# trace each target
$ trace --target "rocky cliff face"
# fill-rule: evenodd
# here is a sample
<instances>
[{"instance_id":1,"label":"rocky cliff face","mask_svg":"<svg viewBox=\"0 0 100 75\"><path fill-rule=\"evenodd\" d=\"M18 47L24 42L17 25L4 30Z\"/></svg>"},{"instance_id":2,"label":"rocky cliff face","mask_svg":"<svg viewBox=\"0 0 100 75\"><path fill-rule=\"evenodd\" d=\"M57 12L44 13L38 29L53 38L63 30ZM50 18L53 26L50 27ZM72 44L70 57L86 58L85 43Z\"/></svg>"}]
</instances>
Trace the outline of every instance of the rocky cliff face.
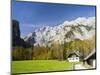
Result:
<instances>
[{"instance_id":1,"label":"rocky cliff face","mask_svg":"<svg viewBox=\"0 0 100 75\"><path fill-rule=\"evenodd\" d=\"M95 36L95 17L91 17L87 18L81 17L82 18L78 18L75 20L69 21L65 21L65 22L57 26L53 27L48 26L40 28L40 29L35 30L35 32L31 33L24 38L25 41L31 43L31 45L34 45L47 46L47 45L50 46L54 43L64 44L62 43L67 42L74 40L74 39L78 39L82 40L91 38L91 36L92 38L94 34ZM34 41L35 39L35 43Z\"/></svg>"},{"instance_id":2,"label":"rocky cliff face","mask_svg":"<svg viewBox=\"0 0 100 75\"><path fill-rule=\"evenodd\" d=\"M12 24L13 28L12 26L13 32L13 36L16 37L20 38L20 33L19 22L15 20L14 21L13 19Z\"/></svg>"},{"instance_id":3,"label":"rocky cliff face","mask_svg":"<svg viewBox=\"0 0 100 75\"><path fill-rule=\"evenodd\" d=\"M32 46L28 43L27 43L22 39L21 39L20 35L20 31L19 22L15 20L13 20L12 23L12 46L14 47L17 46L28 47Z\"/></svg>"}]
</instances>

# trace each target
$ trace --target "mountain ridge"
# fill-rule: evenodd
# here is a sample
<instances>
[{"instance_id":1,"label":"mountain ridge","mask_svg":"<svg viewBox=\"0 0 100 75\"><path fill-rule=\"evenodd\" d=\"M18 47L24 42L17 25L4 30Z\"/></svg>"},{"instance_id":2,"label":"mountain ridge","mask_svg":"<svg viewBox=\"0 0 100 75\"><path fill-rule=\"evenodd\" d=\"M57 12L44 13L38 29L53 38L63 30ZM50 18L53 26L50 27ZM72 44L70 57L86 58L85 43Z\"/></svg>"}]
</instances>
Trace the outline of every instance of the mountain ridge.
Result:
<instances>
[{"instance_id":1,"label":"mountain ridge","mask_svg":"<svg viewBox=\"0 0 100 75\"><path fill-rule=\"evenodd\" d=\"M95 35L95 17L91 17L87 18L83 17L80 17L76 19L71 21L66 21L61 24L57 26L52 27L48 26L43 27L35 30L34 32L27 35L24 39L24 41L25 41L31 44L31 45L38 46L36 45L43 46L51 46L53 43L58 42L59 44L63 44L64 42L68 42L75 39L79 39L81 40L88 39L94 35Z\"/></svg>"}]
</instances>

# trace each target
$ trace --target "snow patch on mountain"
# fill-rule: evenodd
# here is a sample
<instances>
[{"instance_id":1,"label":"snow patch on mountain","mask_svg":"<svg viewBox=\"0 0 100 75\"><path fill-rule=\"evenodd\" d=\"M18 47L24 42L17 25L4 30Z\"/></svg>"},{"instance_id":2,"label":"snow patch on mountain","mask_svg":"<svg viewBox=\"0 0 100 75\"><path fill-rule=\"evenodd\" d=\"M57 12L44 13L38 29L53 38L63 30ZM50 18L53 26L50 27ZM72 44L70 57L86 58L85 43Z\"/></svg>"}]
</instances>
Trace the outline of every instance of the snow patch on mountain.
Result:
<instances>
[{"instance_id":1,"label":"snow patch on mountain","mask_svg":"<svg viewBox=\"0 0 100 75\"><path fill-rule=\"evenodd\" d=\"M70 26L74 25L74 26L78 24L86 26L95 26L95 17L91 17L87 18L83 17L80 17L76 19L71 21L66 21L62 24L66 26L67 25L72 25Z\"/></svg>"}]
</instances>

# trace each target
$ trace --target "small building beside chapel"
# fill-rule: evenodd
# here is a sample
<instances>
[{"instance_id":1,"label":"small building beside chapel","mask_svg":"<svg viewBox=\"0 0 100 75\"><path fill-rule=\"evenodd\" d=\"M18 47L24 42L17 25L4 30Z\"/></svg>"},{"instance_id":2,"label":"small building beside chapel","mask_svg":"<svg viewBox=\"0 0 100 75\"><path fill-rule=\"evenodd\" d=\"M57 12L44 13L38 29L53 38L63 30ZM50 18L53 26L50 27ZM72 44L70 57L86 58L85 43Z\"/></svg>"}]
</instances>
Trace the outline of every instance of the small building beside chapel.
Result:
<instances>
[{"instance_id":1,"label":"small building beside chapel","mask_svg":"<svg viewBox=\"0 0 100 75\"><path fill-rule=\"evenodd\" d=\"M96 50L95 49L91 51L91 53L84 58L84 62L86 63L94 68L96 68Z\"/></svg>"}]
</instances>

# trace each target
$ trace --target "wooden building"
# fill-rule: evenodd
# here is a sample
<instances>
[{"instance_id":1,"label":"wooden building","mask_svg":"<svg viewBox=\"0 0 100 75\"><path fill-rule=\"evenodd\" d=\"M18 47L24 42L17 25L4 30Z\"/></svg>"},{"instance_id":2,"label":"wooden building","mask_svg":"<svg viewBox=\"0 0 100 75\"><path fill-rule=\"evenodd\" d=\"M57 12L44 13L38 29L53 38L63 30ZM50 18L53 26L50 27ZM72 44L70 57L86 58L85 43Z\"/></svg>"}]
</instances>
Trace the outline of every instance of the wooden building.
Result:
<instances>
[{"instance_id":1,"label":"wooden building","mask_svg":"<svg viewBox=\"0 0 100 75\"><path fill-rule=\"evenodd\" d=\"M94 68L96 68L96 53L95 48L89 55L84 58L84 62L93 67Z\"/></svg>"},{"instance_id":2,"label":"wooden building","mask_svg":"<svg viewBox=\"0 0 100 75\"><path fill-rule=\"evenodd\" d=\"M69 63L70 62L79 62L80 60L80 58L78 54L74 53L70 53L67 59Z\"/></svg>"}]
</instances>

